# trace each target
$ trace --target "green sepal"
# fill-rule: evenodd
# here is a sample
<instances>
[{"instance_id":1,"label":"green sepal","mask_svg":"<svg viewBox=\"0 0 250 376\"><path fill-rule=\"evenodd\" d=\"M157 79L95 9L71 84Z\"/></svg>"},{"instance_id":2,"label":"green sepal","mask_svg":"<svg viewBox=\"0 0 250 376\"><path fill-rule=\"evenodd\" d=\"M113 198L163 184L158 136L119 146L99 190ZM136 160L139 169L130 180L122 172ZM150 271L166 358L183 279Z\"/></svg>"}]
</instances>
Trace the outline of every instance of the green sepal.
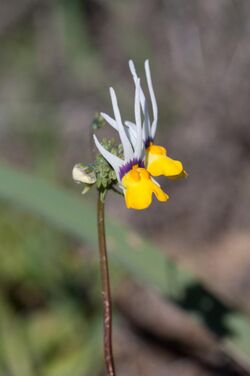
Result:
<instances>
[{"instance_id":1,"label":"green sepal","mask_svg":"<svg viewBox=\"0 0 250 376\"><path fill-rule=\"evenodd\" d=\"M96 181L97 188L100 192L111 189L118 183L115 171L113 169L111 166L101 154L97 154L95 165ZM104 138L101 143L105 148L113 154L121 158L123 158L122 150L122 146L121 145L117 145L114 139L109 140L105 138Z\"/></svg>"},{"instance_id":2,"label":"green sepal","mask_svg":"<svg viewBox=\"0 0 250 376\"><path fill-rule=\"evenodd\" d=\"M94 132L99 129L103 127L106 123L102 116L98 113L97 112L91 124L91 128L93 132Z\"/></svg>"}]
</instances>

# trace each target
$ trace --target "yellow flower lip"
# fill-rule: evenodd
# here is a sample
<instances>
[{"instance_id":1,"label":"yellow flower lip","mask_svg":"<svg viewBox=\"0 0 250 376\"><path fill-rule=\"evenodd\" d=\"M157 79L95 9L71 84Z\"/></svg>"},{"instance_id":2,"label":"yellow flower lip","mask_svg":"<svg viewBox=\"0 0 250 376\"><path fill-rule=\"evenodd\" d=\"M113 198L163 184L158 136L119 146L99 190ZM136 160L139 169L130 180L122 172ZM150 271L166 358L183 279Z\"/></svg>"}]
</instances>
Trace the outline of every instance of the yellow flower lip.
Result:
<instances>
[{"instance_id":1,"label":"yellow flower lip","mask_svg":"<svg viewBox=\"0 0 250 376\"><path fill-rule=\"evenodd\" d=\"M132 208L137 210L141 210L145 209L150 205L152 201L152 197L153 193L159 201L163 202L168 200L170 198L151 177L149 173L146 169L136 164L132 166L131 170L124 175L122 179L122 184L124 188L125 194L125 200L127 208Z\"/></svg>"},{"instance_id":2,"label":"yellow flower lip","mask_svg":"<svg viewBox=\"0 0 250 376\"><path fill-rule=\"evenodd\" d=\"M149 146L147 147L146 152L156 155L166 155L166 149L164 147L157 145L153 144L153 142L150 142Z\"/></svg>"},{"instance_id":3,"label":"yellow flower lip","mask_svg":"<svg viewBox=\"0 0 250 376\"><path fill-rule=\"evenodd\" d=\"M156 145L152 142L150 142L146 150L146 167L149 172L152 176L158 176L163 175L171 179L174 179L183 177L187 177L187 174L183 167L182 163L179 161L171 158L167 156L167 151L163 146Z\"/></svg>"}]
</instances>

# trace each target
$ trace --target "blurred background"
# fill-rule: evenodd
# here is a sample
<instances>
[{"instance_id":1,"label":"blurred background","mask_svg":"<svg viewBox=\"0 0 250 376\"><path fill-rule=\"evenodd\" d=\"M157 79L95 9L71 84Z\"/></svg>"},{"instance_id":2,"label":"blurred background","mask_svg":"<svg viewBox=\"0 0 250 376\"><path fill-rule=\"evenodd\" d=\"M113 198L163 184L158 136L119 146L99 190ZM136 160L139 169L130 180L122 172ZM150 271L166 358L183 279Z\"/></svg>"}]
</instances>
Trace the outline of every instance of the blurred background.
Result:
<instances>
[{"instance_id":1,"label":"blurred background","mask_svg":"<svg viewBox=\"0 0 250 376\"><path fill-rule=\"evenodd\" d=\"M111 193L107 201L107 215L111 223L108 241L111 246L115 233L112 223L119 221L123 236L128 238L130 249L123 249L126 261L122 257L111 265L115 317L114 330L115 357L119 376L156 375L249 375L250 333L248 317L250 310L250 123L250 2L246 0L142 0L7 0L1 0L0 7L0 305L0 376L78 376L103 375L102 344L102 313L98 257L95 241L95 229L87 219L95 218L95 191L81 198L79 186L73 184L71 176L72 165L79 162L90 163L93 159L90 127L96 112L112 113L108 90L111 85L116 89L124 120L131 118L133 107L133 84L128 67L128 60L132 58L144 83L143 61L149 57L159 111L158 143L166 146L171 157L182 160L189 175L188 179L173 182L162 179L161 183L171 198L165 206L156 202L147 211L139 212L127 210L122 199ZM137 252L143 240L153 262ZM79 237L73 225L76 212L73 208L79 211ZM154 251L160 266L166 261L164 272L154 264ZM68 208L61 191L73 202ZM59 193L53 196L48 187L55 186ZM192 277L183 279L185 269ZM111 257L119 247L119 238ZM106 127L104 134L114 134ZM161 279L165 272L167 283Z\"/></svg>"}]
</instances>

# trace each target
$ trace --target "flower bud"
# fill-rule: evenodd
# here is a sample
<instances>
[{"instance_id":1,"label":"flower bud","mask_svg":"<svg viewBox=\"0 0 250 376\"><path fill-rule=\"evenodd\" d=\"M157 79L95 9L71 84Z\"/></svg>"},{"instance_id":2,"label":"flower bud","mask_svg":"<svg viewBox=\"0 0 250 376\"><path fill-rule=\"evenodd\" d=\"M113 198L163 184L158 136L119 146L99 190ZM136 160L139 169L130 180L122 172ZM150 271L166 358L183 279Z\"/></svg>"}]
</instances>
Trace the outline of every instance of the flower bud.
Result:
<instances>
[{"instance_id":1,"label":"flower bud","mask_svg":"<svg viewBox=\"0 0 250 376\"><path fill-rule=\"evenodd\" d=\"M79 163L74 166L72 172L72 177L74 181L78 184L83 183L84 185L84 187L82 193L82 194L86 194L93 184L95 184L96 180L96 175L94 170L93 167L89 166L84 166L83 164Z\"/></svg>"}]
</instances>

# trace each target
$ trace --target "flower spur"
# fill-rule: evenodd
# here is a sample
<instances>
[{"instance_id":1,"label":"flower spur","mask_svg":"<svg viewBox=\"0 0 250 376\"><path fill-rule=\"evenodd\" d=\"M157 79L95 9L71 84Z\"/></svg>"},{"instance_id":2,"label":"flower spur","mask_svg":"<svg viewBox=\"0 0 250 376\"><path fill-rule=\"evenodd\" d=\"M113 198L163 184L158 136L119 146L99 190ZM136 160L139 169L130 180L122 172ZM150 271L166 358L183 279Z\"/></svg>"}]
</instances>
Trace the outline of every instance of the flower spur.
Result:
<instances>
[{"instance_id":1,"label":"flower spur","mask_svg":"<svg viewBox=\"0 0 250 376\"><path fill-rule=\"evenodd\" d=\"M94 141L99 151L112 167L115 171L118 183L124 194L127 208L131 208L139 210L145 209L152 203L152 195L154 194L158 200L163 202L168 200L169 196L162 190L157 182L153 179L145 168L144 164L145 152L145 148L143 140L143 131L141 123L140 92L140 79L135 79L135 122L133 130L135 138L133 142L131 142L128 129L123 125L119 109L115 92L112 87L110 89L110 93L115 119L110 118L113 127L118 131L123 149L124 159L122 159L108 151L103 147L94 134Z\"/></svg>"},{"instance_id":2,"label":"flower spur","mask_svg":"<svg viewBox=\"0 0 250 376\"><path fill-rule=\"evenodd\" d=\"M145 164L147 169L152 176L157 176L164 175L170 178L175 178L187 176L182 164L180 161L170 158L167 154L167 150L162 146L156 145L154 141L158 123L158 108L152 83L150 69L148 59L145 62L145 67L146 79L150 96L152 106L153 118L152 124L150 121L150 117L147 102L142 88L140 86L140 101L143 113L144 113L143 138L146 150L146 160ZM127 125L132 144L135 140L135 124L128 121L124 123ZM136 85L138 78L134 64L131 59L129 62L129 67L135 83Z\"/></svg>"}]
</instances>

